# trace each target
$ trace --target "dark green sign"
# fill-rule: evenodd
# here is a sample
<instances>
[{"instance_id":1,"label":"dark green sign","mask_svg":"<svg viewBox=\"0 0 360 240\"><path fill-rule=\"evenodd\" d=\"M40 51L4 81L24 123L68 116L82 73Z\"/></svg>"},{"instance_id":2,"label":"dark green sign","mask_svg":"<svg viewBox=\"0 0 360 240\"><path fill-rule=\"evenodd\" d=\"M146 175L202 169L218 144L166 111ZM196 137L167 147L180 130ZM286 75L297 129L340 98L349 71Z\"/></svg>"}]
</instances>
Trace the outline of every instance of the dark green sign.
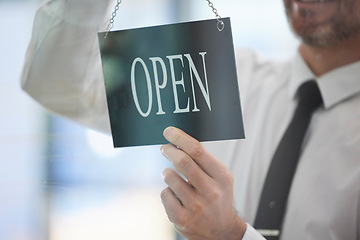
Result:
<instances>
[{"instance_id":1,"label":"dark green sign","mask_svg":"<svg viewBox=\"0 0 360 240\"><path fill-rule=\"evenodd\" d=\"M161 133L167 126L176 126L201 141L236 139L244 138L244 133L241 110L231 27L229 18L222 19L226 27L220 32L217 27L217 20L210 20L151 27L112 32L104 39L105 33L99 33L99 40L109 113L114 144L115 147L161 144L167 143Z\"/></svg>"}]
</instances>

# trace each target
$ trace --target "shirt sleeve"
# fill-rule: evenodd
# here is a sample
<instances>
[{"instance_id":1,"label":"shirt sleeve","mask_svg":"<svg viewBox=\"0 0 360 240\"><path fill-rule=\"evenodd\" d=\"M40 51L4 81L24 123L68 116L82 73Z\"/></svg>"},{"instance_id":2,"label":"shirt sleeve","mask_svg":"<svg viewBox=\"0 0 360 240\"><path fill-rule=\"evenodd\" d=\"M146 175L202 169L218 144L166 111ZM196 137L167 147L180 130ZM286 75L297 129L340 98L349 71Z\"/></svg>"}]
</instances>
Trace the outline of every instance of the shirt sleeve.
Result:
<instances>
[{"instance_id":1,"label":"shirt sleeve","mask_svg":"<svg viewBox=\"0 0 360 240\"><path fill-rule=\"evenodd\" d=\"M242 239L243 240L266 240L263 236L254 229L251 225L247 224L247 228L245 233Z\"/></svg>"},{"instance_id":2,"label":"shirt sleeve","mask_svg":"<svg viewBox=\"0 0 360 240\"><path fill-rule=\"evenodd\" d=\"M83 125L110 133L110 127L106 99L97 34L100 31L104 31L111 13L112 0L46 0L39 8L36 13L31 40L28 47L21 79L21 85L24 91L50 111L71 119Z\"/></svg>"}]
</instances>

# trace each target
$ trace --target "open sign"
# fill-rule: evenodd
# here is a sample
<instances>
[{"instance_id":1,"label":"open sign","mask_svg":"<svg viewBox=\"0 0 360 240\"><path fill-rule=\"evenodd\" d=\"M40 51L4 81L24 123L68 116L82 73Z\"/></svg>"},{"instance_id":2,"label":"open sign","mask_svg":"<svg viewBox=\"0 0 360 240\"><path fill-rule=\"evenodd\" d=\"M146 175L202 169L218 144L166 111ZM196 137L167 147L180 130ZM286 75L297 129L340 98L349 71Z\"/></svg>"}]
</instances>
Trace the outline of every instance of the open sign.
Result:
<instances>
[{"instance_id":1,"label":"open sign","mask_svg":"<svg viewBox=\"0 0 360 240\"><path fill-rule=\"evenodd\" d=\"M223 19L225 26L223 31L217 30L217 20L210 20L126 30L112 32L104 39L105 33L98 33L111 127L115 147L162 144L167 142L162 135L163 130L169 126L175 126L182 129L194 137L201 141L236 139L244 138L244 134L233 44L231 31L230 18Z\"/></svg>"}]
</instances>

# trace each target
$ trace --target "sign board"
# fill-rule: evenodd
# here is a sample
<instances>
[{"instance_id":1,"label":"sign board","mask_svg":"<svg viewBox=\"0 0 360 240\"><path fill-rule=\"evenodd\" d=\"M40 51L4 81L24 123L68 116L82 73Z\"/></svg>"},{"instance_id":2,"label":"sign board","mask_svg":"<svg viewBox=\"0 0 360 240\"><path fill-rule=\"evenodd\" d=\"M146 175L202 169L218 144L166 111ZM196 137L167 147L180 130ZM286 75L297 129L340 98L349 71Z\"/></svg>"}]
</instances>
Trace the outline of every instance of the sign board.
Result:
<instances>
[{"instance_id":1,"label":"sign board","mask_svg":"<svg viewBox=\"0 0 360 240\"><path fill-rule=\"evenodd\" d=\"M163 144L167 141L162 135L163 130L169 126L174 126L183 130L200 141L206 141L236 139L244 138L244 133L233 43L230 22L230 18L223 18L225 26L222 32L217 29L217 19L126 30L112 32L104 39L105 33L99 33L99 41L112 134L115 147Z\"/></svg>"}]
</instances>

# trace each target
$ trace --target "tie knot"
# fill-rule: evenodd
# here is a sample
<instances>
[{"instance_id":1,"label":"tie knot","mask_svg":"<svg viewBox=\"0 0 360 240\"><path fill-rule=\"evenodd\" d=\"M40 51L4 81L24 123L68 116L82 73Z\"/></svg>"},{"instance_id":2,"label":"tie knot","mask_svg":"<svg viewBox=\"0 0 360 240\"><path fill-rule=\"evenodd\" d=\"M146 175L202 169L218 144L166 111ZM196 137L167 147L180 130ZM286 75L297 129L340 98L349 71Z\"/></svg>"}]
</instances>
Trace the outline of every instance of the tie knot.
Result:
<instances>
[{"instance_id":1,"label":"tie knot","mask_svg":"<svg viewBox=\"0 0 360 240\"><path fill-rule=\"evenodd\" d=\"M299 87L298 91L299 101L299 105L300 105L309 109L310 110L314 110L319 107L322 103L322 99L321 95L320 90L317 83L313 80L304 83Z\"/></svg>"}]
</instances>

